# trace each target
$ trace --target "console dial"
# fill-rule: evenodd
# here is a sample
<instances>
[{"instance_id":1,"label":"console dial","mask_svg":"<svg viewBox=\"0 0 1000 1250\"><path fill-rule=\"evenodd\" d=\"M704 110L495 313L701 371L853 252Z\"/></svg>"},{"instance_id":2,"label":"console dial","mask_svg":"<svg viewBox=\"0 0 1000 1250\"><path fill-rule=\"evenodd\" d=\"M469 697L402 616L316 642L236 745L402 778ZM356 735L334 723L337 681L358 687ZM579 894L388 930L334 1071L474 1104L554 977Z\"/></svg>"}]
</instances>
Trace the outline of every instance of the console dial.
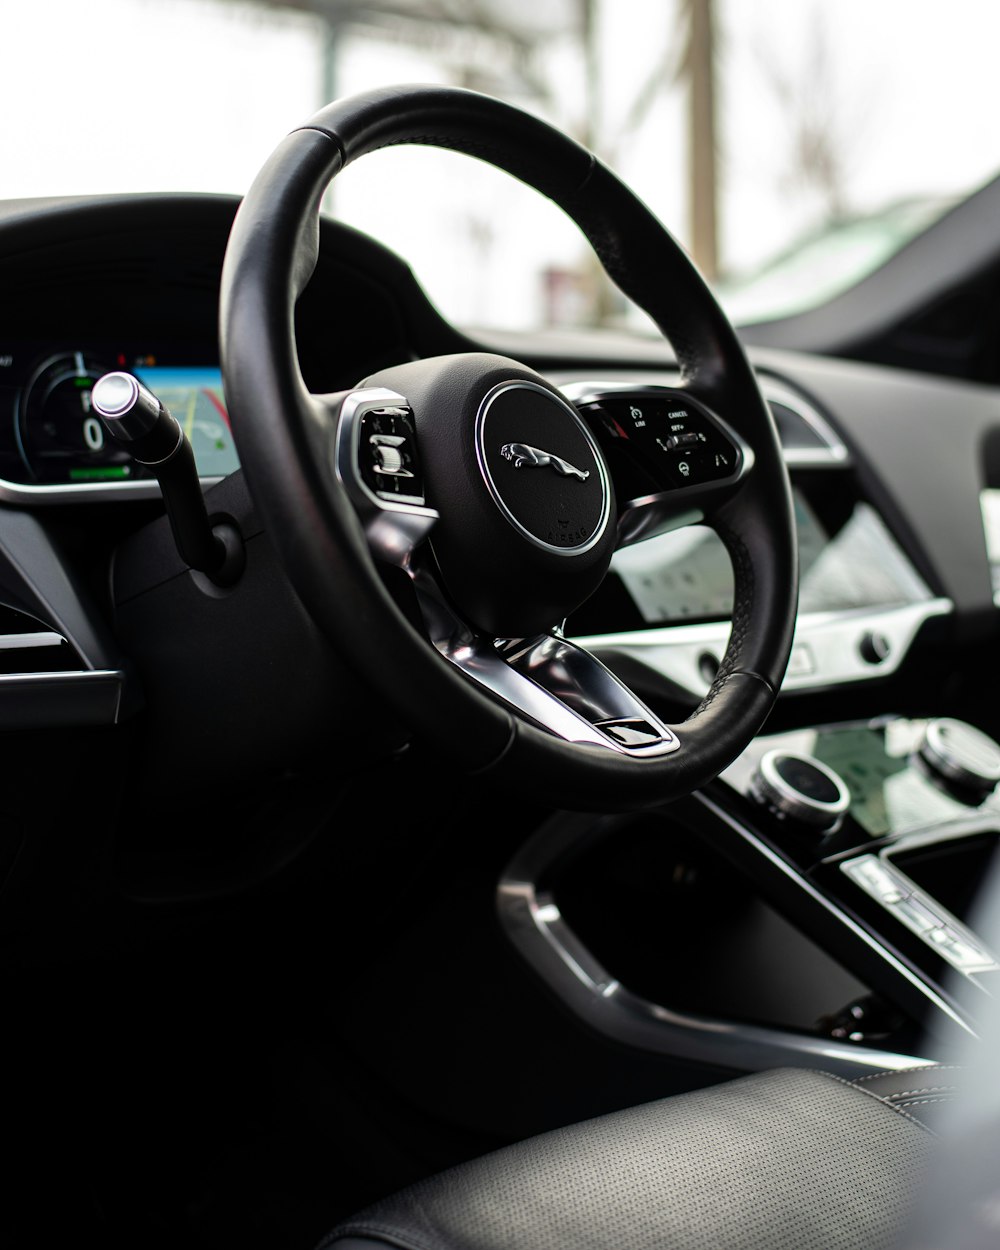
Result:
<instances>
[{"instance_id":1,"label":"console dial","mask_svg":"<svg viewBox=\"0 0 1000 1250\"><path fill-rule=\"evenodd\" d=\"M948 718L928 720L918 751L918 761L929 774L951 794L972 805L978 805L994 790L1000 778L1000 744L984 733L964 721Z\"/></svg>"},{"instance_id":2,"label":"console dial","mask_svg":"<svg viewBox=\"0 0 1000 1250\"><path fill-rule=\"evenodd\" d=\"M761 758L750 784L750 795L780 818L788 819L820 833L833 833L841 824L850 802L849 792L844 782L836 772L813 757L773 748Z\"/></svg>"}]
</instances>

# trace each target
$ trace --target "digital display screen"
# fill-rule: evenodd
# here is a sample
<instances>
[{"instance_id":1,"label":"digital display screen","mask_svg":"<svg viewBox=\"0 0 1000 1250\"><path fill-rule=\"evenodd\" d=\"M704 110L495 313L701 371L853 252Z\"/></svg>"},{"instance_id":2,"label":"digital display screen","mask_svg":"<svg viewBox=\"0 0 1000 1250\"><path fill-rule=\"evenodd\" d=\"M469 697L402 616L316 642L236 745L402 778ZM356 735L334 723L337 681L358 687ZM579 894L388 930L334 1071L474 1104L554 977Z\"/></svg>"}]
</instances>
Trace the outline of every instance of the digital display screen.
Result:
<instances>
[{"instance_id":1,"label":"digital display screen","mask_svg":"<svg viewBox=\"0 0 1000 1250\"><path fill-rule=\"evenodd\" d=\"M199 474L204 477L223 477L240 466L231 432L223 393L221 374L218 368L155 366L135 368L135 376L154 393L179 423L192 447Z\"/></svg>"},{"instance_id":2,"label":"digital display screen","mask_svg":"<svg viewBox=\"0 0 1000 1250\"><path fill-rule=\"evenodd\" d=\"M827 531L800 490L793 492L800 561L800 613L830 612L917 602L933 597L929 588L910 563L876 511L868 504L858 501L834 534ZM729 554L714 531L704 526L692 526L635 544L616 553L611 563L646 625L727 618L732 613L733 577Z\"/></svg>"}]
</instances>

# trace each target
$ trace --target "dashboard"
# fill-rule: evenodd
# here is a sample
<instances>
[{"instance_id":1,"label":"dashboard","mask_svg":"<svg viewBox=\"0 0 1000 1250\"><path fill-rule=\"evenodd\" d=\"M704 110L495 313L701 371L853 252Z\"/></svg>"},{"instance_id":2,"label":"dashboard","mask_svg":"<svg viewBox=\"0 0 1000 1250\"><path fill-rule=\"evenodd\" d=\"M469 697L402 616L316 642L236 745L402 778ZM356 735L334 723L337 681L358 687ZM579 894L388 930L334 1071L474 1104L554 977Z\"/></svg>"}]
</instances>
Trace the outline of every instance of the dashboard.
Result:
<instances>
[{"instance_id":1,"label":"dashboard","mask_svg":"<svg viewBox=\"0 0 1000 1250\"><path fill-rule=\"evenodd\" d=\"M1000 435L1000 407L994 388L816 356L754 348L749 350L776 420L793 483L801 569L798 627L784 689L791 696L881 680L904 670L932 622L947 623L935 636L953 647L980 646L995 632L994 574L985 538L1000 528L981 500L997 499L1000 480L987 452ZM127 501L156 498L157 484L106 439L91 409L92 384L106 371L127 368L159 396L186 428L205 487L224 481L239 467L220 377L216 339L218 280L235 202L231 197L150 197L10 208L0 219L0 279L19 315L0 316L0 501L13 505L79 505L84 529L87 504L120 502L123 531L133 525ZM667 344L620 336L499 334L477 339L442 320L400 258L347 227L325 220L319 265L296 310L300 361L310 391L352 387L389 363L475 348L498 351L537 369L571 396L582 387L670 387L678 380ZM728 640L732 584L728 556L711 530L694 526L619 550L605 585L566 622L566 632L617 663L623 657L696 699L708 690Z\"/></svg>"},{"instance_id":2,"label":"dashboard","mask_svg":"<svg viewBox=\"0 0 1000 1250\"><path fill-rule=\"evenodd\" d=\"M794 497L800 564L799 623L787 680L790 691L860 680L898 668L924 620L951 611L948 601L936 596L898 542L879 510L846 483L851 456L831 425L803 395L765 382L765 391L779 421L786 458L798 474ZM206 485L239 469L218 364L181 361L176 349L104 342L76 348L21 341L0 346L0 490L12 499L41 493L50 497L86 497L96 486L104 497L142 483L152 489L152 474L109 437L93 410L91 393L97 379L114 368L131 372L154 393L182 425ZM691 694L702 696L711 684L726 644L734 590L730 559L719 537L708 527L693 525L625 547L614 555L609 582L568 622L568 633L599 650L612 645L642 661ZM571 396L577 383L570 378L564 388ZM657 385L674 380L665 372Z\"/></svg>"}]
</instances>

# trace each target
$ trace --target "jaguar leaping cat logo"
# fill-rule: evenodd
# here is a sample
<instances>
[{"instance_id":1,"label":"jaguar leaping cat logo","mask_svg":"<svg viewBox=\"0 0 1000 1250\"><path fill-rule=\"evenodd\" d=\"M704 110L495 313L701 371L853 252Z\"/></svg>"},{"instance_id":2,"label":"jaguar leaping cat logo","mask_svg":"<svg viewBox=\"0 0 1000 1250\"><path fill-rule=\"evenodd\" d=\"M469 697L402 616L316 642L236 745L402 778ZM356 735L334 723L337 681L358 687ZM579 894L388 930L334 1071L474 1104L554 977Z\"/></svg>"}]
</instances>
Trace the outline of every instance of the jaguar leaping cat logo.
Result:
<instances>
[{"instance_id":1,"label":"jaguar leaping cat logo","mask_svg":"<svg viewBox=\"0 0 1000 1250\"><path fill-rule=\"evenodd\" d=\"M551 466L560 475L586 481L591 473L579 469L560 457L531 446L520 443L509 443L503 445L500 450L502 456L512 462L517 470L526 465L530 467L542 467Z\"/></svg>"}]
</instances>

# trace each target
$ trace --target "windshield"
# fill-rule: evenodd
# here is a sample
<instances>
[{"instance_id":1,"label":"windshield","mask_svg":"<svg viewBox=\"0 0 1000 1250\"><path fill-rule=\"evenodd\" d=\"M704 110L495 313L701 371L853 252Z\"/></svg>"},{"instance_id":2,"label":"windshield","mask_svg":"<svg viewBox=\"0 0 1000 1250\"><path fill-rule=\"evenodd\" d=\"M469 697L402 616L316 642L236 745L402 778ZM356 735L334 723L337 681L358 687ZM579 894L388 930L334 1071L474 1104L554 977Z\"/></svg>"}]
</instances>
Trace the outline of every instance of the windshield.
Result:
<instances>
[{"instance_id":1,"label":"windshield","mask_svg":"<svg viewBox=\"0 0 1000 1250\"><path fill-rule=\"evenodd\" d=\"M161 190L244 192L278 140L331 98L392 82L448 82L492 92L565 128L620 173L688 249L738 322L787 314L823 301L883 262L936 217L991 177L1000 159L983 119L996 117L1000 87L994 65L1000 18L995 0L953 0L946 11L901 0L505 0L370 0L31 0L5 12L0 198ZM408 148L365 157L335 181L326 209L400 251L446 316L468 327L644 326L601 276L575 228L553 207L490 167L448 153Z\"/></svg>"}]
</instances>

